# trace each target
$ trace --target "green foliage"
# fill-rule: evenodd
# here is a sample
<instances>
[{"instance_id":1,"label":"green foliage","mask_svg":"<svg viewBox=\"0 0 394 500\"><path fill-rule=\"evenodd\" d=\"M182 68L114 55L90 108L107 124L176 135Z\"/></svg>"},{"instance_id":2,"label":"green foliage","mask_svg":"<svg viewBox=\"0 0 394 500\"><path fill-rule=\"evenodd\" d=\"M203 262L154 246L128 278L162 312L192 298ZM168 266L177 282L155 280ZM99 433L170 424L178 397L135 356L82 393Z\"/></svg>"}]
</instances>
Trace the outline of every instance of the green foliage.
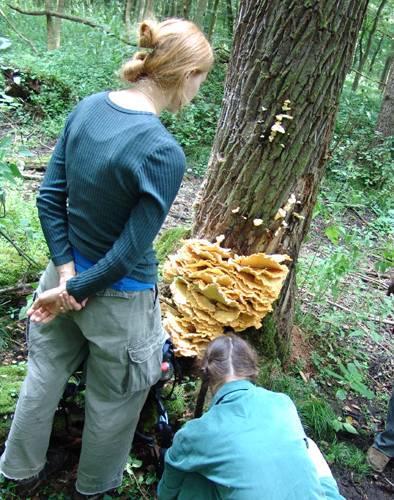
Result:
<instances>
[{"instance_id":1,"label":"green foliage","mask_svg":"<svg viewBox=\"0 0 394 500\"><path fill-rule=\"evenodd\" d=\"M153 498L155 484L158 480L156 474L150 471L146 473L142 468L143 462L133 455L131 455L128 459L125 470L125 475L121 486L117 490L117 494L127 494L129 499L138 498ZM108 500L113 497L109 495L105 495L103 500Z\"/></svg>"},{"instance_id":2,"label":"green foliage","mask_svg":"<svg viewBox=\"0 0 394 500\"><path fill-rule=\"evenodd\" d=\"M340 360L338 364L341 371L338 373L326 368L326 373L330 375L340 381L343 385L347 386L360 395L368 399L373 399L374 393L368 388L364 382L364 376L360 370L361 366L359 362L355 361L353 363L349 363L345 366Z\"/></svg>"},{"instance_id":3,"label":"green foliage","mask_svg":"<svg viewBox=\"0 0 394 500\"><path fill-rule=\"evenodd\" d=\"M175 386L175 387L171 398L166 400L165 404L168 412L170 421L173 422L177 422L183 418L187 408L187 393L183 384L179 384ZM164 391L164 396L169 395L171 388L169 384Z\"/></svg>"},{"instance_id":4,"label":"green foliage","mask_svg":"<svg viewBox=\"0 0 394 500\"><path fill-rule=\"evenodd\" d=\"M35 207L35 202L33 196L29 196L21 192L20 187L15 187L7 189L7 210L6 217L0 220L0 229L6 233L23 251L37 262L37 267L33 266L18 254L17 250L5 239L0 236L0 286L8 286L14 284L23 279L27 281L36 279L39 274L44 268L48 259L47 247L43 236Z\"/></svg>"},{"instance_id":5,"label":"green foliage","mask_svg":"<svg viewBox=\"0 0 394 500\"><path fill-rule=\"evenodd\" d=\"M21 178L21 174L18 168L16 163L13 161L11 162L7 160L7 155L8 157L10 147L12 142L10 137L5 136L0 139L0 204L4 205L4 194L3 185L5 181L13 182L17 178ZM1 214L2 210L0 210L0 218Z\"/></svg>"},{"instance_id":6,"label":"green foliage","mask_svg":"<svg viewBox=\"0 0 394 500\"><path fill-rule=\"evenodd\" d=\"M174 253L179 246L182 239L187 239L190 235L190 228L179 226L171 228L164 231L155 242L155 248L156 254L160 264L162 265L170 254Z\"/></svg>"},{"instance_id":7,"label":"green foliage","mask_svg":"<svg viewBox=\"0 0 394 500\"><path fill-rule=\"evenodd\" d=\"M357 474L364 475L368 473L370 469L366 461L365 453L354 445L350 443L334 441L325 453L325 455L329 463L335 463L335 464L346 468L356 472Z\"/></svg>"},{"instance_id":8,"label":"green foliage","mask_svg":"<svg viewBox=\"0 0 394 500\"><path fill-rule=\"evenodd\" d=\"M349 201L349 190L368 193L368 198L377 202L379 206L389 209L391 204L390 195L394 189L394 143L392 138L383 139L375 130L378 112L380 108L381 95L375 85L365 83L360 93L356 94L352 92L350 82L346 82L343 91L332 143L332 158L328 165L328 176L331 181L335 180L340 191Z\"/></svg>"},{"instance_id":9,"label":"green foliage","mask_svg":"<svg viewBox=\"0 0 394 500\"><path fill-rule=\"evenodd\" d=\"M0 418L2 419L14 412L17 398L21 384L26 374L26 366L23 362L17 365L0 366L0 379L1 383L0 400Z\"/></svg>"},{"instance_id":10,"label":"green foliage","mask_svg":"<svg viewBox=\"0 0 394 500\"><path fill-rule=\"evenodd\" d=\"M336 433L341 432L358 433L347 421L343 422L336 414L329 402L320 395L315 394L321 392L317 385L312 381L307 383L295 375L287 374L282 371L279 362L269 362L262 365L258 379L258 384L270 390L287 394L292 399L296 406L300 417L307 433L318 441L332 442L336 438Z\"/></svg>"}]
</instances>

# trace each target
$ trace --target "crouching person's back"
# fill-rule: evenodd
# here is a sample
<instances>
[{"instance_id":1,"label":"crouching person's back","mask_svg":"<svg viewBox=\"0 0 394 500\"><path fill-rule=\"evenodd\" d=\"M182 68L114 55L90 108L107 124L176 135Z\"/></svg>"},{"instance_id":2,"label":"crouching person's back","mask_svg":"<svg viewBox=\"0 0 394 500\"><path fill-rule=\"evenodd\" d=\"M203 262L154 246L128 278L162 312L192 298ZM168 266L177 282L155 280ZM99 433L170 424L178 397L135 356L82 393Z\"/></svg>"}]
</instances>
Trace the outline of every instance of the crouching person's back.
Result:
<instances>
[{"instance_id":1,"label":"crouching person's back","mask_svg":"<svg viewBox=\"0 0 394 500\"><path fill-rule=\"evenodd\" d=\"M202 417L188 422L175 436L173 445L166 454L164 474L158 489L159 500L196 500L225 499L248 500L267 499L284 500L335 499L342 498L326 463L314 443L307 439L293 402L286 395L275 393L255 386L253 382L257 375L257 356L247 343L235 335L221 336L210 344L203 360L203 370L214 395L209 409Z\"/></svg>"}]
</instances>

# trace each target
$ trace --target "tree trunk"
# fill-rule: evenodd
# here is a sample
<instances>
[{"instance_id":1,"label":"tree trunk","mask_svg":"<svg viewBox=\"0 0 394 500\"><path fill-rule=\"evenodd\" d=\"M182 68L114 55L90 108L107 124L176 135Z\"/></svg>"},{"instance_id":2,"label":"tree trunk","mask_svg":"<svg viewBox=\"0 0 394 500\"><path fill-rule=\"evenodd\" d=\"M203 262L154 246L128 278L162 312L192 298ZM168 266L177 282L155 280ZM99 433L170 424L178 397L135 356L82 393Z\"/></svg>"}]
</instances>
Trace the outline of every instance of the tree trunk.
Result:
<instances>
[{"instance_id":1,"label":"tree trunk","mask_svg":"<svg viewBox=\"0 0 394 500\"><path fill-rule=\"evenodd\" d=\"M204 27L204 22L207 8L208 0L198 0L195 17L194 18L194 22L202 28Z\"/></svg>"},{"instance_id":2,"label":"tree trunk","mask_svg":"<svg viewBox=\"0 0 394 500\"><path fill-rule=\"evenodd\" d=\"M192 0L183 0L183 18L185 19L189 19L192 2Z\"/></svg>"},{"instance_id":3,"label":"tree trunk","mask_svg":"<svg viewBox=\"0 0 394 500\"><path fill-rule=\"evenodd\" d=\"M382 91L384 91L386 86L389 73L392 64L394 59L394 42L392 42L391 47L391 49L386 59L382 72L380 79L380 83L379 88Z\"/></svg>"},{"instance_id":4,"label":"tree trunk","mask_svg":"<svg viewBox=\"0 0 394 500\"><path fill-rule=\"evenodd\" d=\"M61 32L61 18L54 18L53 16L47 15L47 50L54 50L60 48ZM45 0L45 9L51 11L51 10L56 11L60 13L64 13L64 0Z\"/></svg>"},{"instance_id":5,"label":"tree trunk","mask_svg":"<svg viewBox=\"0 0 394 500\"><path fill-rule=\"evenodd\" d=\"M388 137L394 135L394 58L392 58L384 93L380 112L378 118L376 130L381 133L383 137Z\"/></svg>"},{"instance_id":6,"label":"tree trunk","mask_svg":"<svg viewBox=\"0 0 394 500\"><path fill-rule=\"evenodd\" d=\"M211 41L214 29L216 23L219 0L214 0L213 6L209 23L207 34L207 38Z\"/></svg>"},{"instance_id":7,"label":"tree trunk","mask_svg":"<svg viewBox=\"0 0 394 500\"><path fill-rule=\"evenodd\" d=\"M154 15L153 0L145 0L141 19L143 20L151 17Z\"/></svg>"},{"instance_id":8,"label":"tree trunk","mask_svg":"<svg viewBox=\"0 0 394 500\"><path fill-rule=\"evenodd\" d=\"M221 233L226 237L223 243L241 255L260 251L286 253L292 257L290 272L273 315L264 322L280 349L276 354L284 356L288 346L293 322L295 283L294 270L302 241L308 229L320 182L323 174L340 94L346 74L351 64L357 37L366 10L367 0L327 0L323 2L299 0L284 0L275 4L267 0L244 0L240 5L231 59L226 81L222 112L219 120L207 175L200 199L197 203L193 232L195 236L212 240Z\"/></svg>"},{"instance_id":9,"label":"tree trunk","mask_svg":"<svg viewBox=\"0 0 394 500\"><path fill-rule=\"evenodd\" d=\"M229 37L232 38L233 34L234 17L233 14L232 1L230 0L226 0L227 21L228 33Z\"/></svg>"},{"instance_id":10,"label":"tree trunk","mask_svg":"<svg viewBox=\"0 0 394 500\"><path fill-rule=\"evenodd\" d=\"M388 0L382 0L379 6L370 31L368 37L365 49L362 56L359 61L359 62L353 83L352 88L353 92L357 90L360 79L361 78L363 69L369 55L370 50L372 43L373 37L376 31L379 20L381 13L385 6Z\"/></svg>"},{"instance_id":11,"label":"tree trunk","mask_svg":"<svg viewBox=\"0 0 394 500\"><path fill-rule=\"evenodd\" d=\"M369 73L372 73L373 69L377 56L380 52L384 41L384 36L382 35L372 56L371 59L369 67Z\"/></svg>"},{"instance_id":12,"label":"tree trunk","mask_svg":"<svg viewBox=\"0 0 394 500\"><path fill-rule=\"evenodd\" d=\"M131 32L131 20L130 15L131 17L131 11L134 0L126 0L124 12L124 17L126 32L126 36L130 38Z\"/></svg>"}]
</instances>

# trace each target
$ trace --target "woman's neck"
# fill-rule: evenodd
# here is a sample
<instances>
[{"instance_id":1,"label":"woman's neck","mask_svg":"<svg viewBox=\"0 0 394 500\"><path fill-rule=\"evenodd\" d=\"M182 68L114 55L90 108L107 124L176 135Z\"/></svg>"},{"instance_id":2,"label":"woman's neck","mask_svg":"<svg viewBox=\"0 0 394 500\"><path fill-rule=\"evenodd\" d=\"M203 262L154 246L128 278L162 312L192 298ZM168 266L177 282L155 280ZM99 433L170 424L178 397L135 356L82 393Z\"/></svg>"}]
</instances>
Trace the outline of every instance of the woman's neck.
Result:
<instances>
[{"instance_id":1,"label":"woman's neck","mask_svg":"<svg viewBox=\"0 0 394 500\"><path fill-rule=\"evenodd\" d=\"M140 82L137 82L133 88L124 90L115 91L110 93L110 99L116 104L126 109L149 112L159 115L163 110L169 107L171 100L169 95L165 93L152 82L148 80L144 80Z\"/></svg>"}]
</instances>

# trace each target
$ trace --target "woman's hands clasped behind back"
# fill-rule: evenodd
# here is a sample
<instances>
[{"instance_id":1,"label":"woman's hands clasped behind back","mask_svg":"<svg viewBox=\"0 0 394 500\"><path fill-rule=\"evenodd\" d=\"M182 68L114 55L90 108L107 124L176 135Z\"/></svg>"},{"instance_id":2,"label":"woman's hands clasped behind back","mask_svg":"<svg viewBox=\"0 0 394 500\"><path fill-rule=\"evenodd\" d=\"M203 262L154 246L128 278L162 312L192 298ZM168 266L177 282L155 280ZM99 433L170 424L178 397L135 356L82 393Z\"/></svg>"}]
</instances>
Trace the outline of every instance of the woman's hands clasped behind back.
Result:
<instances>
[{"instance_id":1,"label":"woman's hands clasped behind back","mask_svg":"<svg viewBox=\"0 0 394 500\"><path fill-rule=\"evenodd\" d=\"M47 324L60 314L72 311L79 311L87 304L87 299L86 299L80 303L75 300L76 299L67 293L66 284L68 280L76 275L74 262L70 262L56 267L59 277L59 285L40 294L28 311L27 313L32 321Z\"/></svg>"}]
</instances>

